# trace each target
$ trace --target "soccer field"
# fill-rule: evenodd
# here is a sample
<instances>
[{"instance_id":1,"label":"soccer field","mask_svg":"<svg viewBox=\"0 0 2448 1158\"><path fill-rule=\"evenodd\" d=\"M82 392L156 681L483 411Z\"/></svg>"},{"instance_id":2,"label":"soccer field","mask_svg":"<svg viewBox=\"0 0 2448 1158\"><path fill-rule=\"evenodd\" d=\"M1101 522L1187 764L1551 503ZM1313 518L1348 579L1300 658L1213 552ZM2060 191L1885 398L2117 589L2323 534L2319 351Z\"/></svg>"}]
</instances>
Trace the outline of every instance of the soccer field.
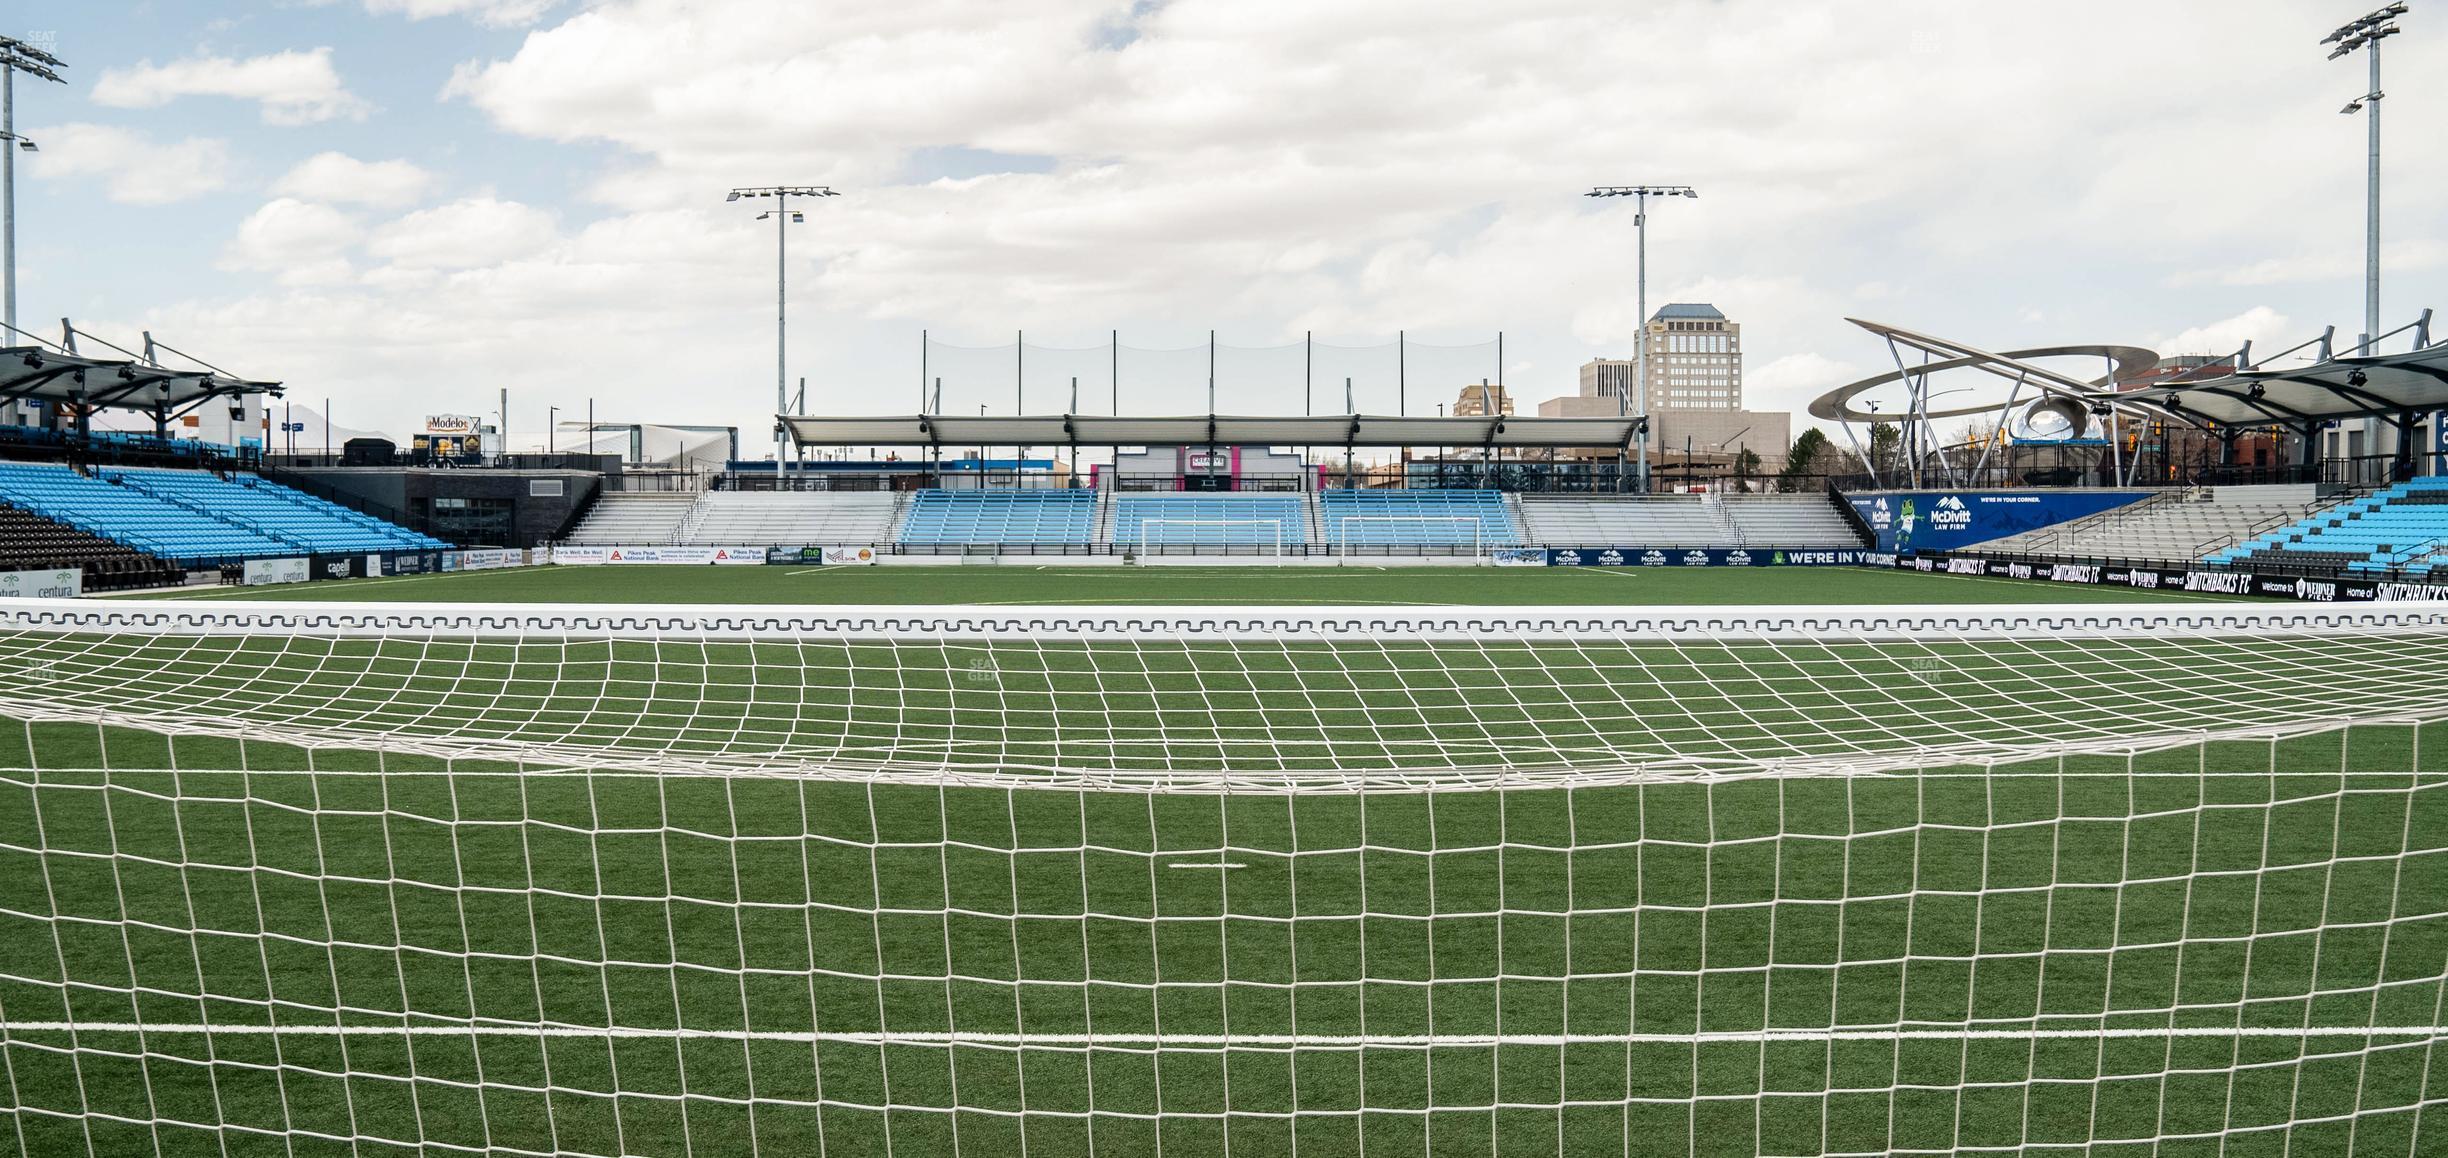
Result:
<instances>
[{"instance_id":1,"label":"soccer field","mask_svg":"<svg viewBox=\"0 0 2448 1158\"><path fill-rule=\"evenodd\" d=\"M136 598L430 602L881 605L908 604L1044 605L1077 604L1221 605L1676 605L2079 603L2228 600L2236 597L1848 567L1705 568L1267 567L993 565L989 566L750 567L560 566L246 588L206 588L144 593Z\"/></svg>"},{"instance_id":2,"label":"soccer field","mask_svg":"<svg viewBox=\"0 0 2448 1158\"><path fill-rule=\"evenodd\" d=\"M1315 632L1161 614L1123 629L1056 615L1011 631L935 609L880 622L782 612L742 627L546 611L514 621L410 609L294 609L86 602L88 621L0 626L0 969L0 1055L23 1154L1389 1154L2051 1152L2422 1155L2448 1134L2448 1030L2448 629L2436 613L2244 604L1936 615L1842 608L1797 625L1730 616L1434 612Z\"/></svg>"}]
</instances>

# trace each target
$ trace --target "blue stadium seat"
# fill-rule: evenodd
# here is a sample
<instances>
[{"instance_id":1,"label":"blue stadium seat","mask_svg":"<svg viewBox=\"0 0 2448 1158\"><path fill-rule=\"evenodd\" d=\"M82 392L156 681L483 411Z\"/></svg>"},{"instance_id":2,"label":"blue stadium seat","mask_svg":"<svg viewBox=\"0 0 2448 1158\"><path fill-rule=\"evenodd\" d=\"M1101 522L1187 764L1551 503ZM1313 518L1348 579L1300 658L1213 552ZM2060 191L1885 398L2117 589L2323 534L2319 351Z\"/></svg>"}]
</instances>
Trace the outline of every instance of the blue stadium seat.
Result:
<instances>
[{"instance_id":1,"label":"blue stadium seat","mask_svg":"<svg viewBox=\"0 0 2448 1158\"><path fill-rule=\"evenodd\" d=\"M1365 547L1450 546L1508 547L1520 543L1520 536L1502 493L1494 490L1430 490L1329 490L1320 492L1322 524L1329 545Z\"/></svg>"},{"instance_id":2,"label":"blue stadium seat","mask_svg":"<svg viewBox=\"0 0 2448 1158\"><path fill-rule=\"evenodd\" d=\"M1093 539L1097 494L1090 490L926 490L915 493L897 539L903 544L1087 544Z\"/></svg>"},{"instance_id":3,"label":"blue stadium seat","mask_svg":"<svg viewBox=\"0 0 2448 1158\"><path fill-rule=\"evenodd\" d=\"M2208 562L2247 566L2257 561L2333 567L2356 572L2406 572L2422 575L2448 563L2448 476L2412 479L2364 498L2341 504L2207 557Z\"/></svg>"},{"instance_id":4,"label":"blue stadium seat","mask_svg":"<svg viewBox=\"0 0 2448 1158\"><path fill-rule=\"evenodd\" d=\"M1176 492L1120 494L1116 497L1111 541L1123 547L1158 546L1296 546L1308 543L1306 503L1296 494Z\"/></svg>"},{"instance_id":5,"label":"blue stadium seat","mask_svg":"<svg viewBox=\"0 0 2448 1158\"><path fill-rule=\"evenodd\" d=\"M252 558L369 551L438 549L448 544L253 476L241 475L230 481L206 472L156 468L106 468L89 477L61 464L0 462L0 500L168 559L205 564Z\"/></svg>"}]
</instances>

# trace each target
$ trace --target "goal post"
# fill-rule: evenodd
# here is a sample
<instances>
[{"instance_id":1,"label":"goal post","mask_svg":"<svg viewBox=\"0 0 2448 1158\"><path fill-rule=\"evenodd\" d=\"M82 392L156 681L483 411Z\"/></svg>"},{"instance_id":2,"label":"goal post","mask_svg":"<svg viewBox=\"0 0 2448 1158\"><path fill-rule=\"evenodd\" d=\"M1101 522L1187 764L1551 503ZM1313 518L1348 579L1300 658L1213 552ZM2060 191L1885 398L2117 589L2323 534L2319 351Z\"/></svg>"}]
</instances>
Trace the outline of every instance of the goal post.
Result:
<instances>
[{"instance_id":1,"label":"goal post","mask_svg":"<svg viewBox=\"0 0 2448 1158\"><path fill-rule=\"evenodd\" d=\"M1361 546L1397 547L1416 546L1461 546L1465 537L1459 529L1468 527L1467 541L1474 555L1485 554L1485 521L1477 516L1377 515L1341 515L1336 520L1335 544L1347 556L1353 548L1352 531L1354 525L1386 524L1419 526L1454 530L1450 537L1424 538L1413 542L1372 542L1357 544Z\"/></svg>"},{"instance_id":2,"label":"goal post","mask_svg":"<svg viewBox=\"0 0 2448 1158\"><path fill-rule=\"evenodd\" d=\"M0 1087L20 1153L379 1152L558 1154L1619 1153L1828 1154L2057 1150L2429 1154L2448 1098L2448 606L2192 605L1740 609L992 608L733 609L16 601L0 605Z\"/></svg>"},{"instance_id":3,"label":"goal post","mask_svg":"<svg viewBox=\"0 0 2448 1158\"><path fill-rule=\"evenodd\" d=\"M1276 556L1285 554L1284 520L1280 518L1251 518L1229 517L1199 518L1166 516L1141 518L1138 524L1138 549L1143 556L1160 547L1222 547L1245 546L1270 547ZM1236 527L1256 527L1264 531L1264 542L1235 542L1228 532ZM1160 540L1160 530L1174 527L1190 528L1194 537L1187 540ZM1195 536L1200 529L1211 529L1228 533L1211 540L1203 540Z\"/></svg>"}]
</instances>

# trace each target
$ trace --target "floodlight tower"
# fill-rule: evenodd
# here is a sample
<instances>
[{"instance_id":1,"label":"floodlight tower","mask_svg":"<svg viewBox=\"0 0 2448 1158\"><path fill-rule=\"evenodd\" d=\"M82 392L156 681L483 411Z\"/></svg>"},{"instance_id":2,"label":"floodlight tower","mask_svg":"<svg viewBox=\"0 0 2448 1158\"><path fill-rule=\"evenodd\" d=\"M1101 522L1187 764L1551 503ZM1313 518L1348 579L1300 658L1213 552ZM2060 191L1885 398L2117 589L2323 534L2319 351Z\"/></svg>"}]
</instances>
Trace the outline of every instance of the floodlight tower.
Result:
<instances>
[{"instance_id":1,"label":"floodlight tower","mask_svg":"<svg viewBox=\"0 0 2448 1158\"><path fill-rule=\"evenodd\" d=\"M2368 49L2369 85L2365 95L2348 102L2340 111L2344 116L2367 111L2367 161L2365 305L2364 331L2356 349L2359 354L2370 354L2369 345L2381 331L2379 315L2379 240L2381 148L2381 40L2401 32L2394 20L2408 11L2407 3L2392 3L2337 28L2319 43L2334 46L2327 56L2331 61L2342 58L2359 49Z\"/></svg>"},{"instance_id":2,"label":"floodlight tower","mask_svg":"<svg viewBox=\"0 0 2448 1158\"><path fill-rule=\"evenodd\" d=\"M787 412L787 369L786 282L787 224L804 221L803 214L789 207L789 199L799 197L831 197L839 195L827 186L774 186L732 189L725 198L728 203L744 198L773 198L773 207L759 215L757 220L774 219L777 227L777 366L775 416L773 429L776 490L783 487L786 437L781 415Z\"/></svg>"},{"instance_id":3,"label":"floodlight tower","mask_svg":"<svg viewBox=\"0 0 2448 1158\"><path fill-rule=\"evenodd\" d=\"M1584 195L1601 198L1630 196L1636 199L1636 288L1639 329L1634 417L1638 418L1639 451L1636 464L1636 491L1647 494L1649 488L1649 438L1647 406L1648 314L1646 309L1645 244L1646 200L1652 196L1697 198L1696 191L1689 186L1597 186ZM1623 415L1623 399L1619 390L1619 416Z\"/></svg>"},{"instance_id":4,"label":"floodlight tower","mask_svg":"<svg viewBox=\"0 0 2448 1158\"><path fill-rule=\"evenodd\" d=\"M14 185L15 153L36 151L36 143L13 132L13 78L19 72L54 83L66 83L56 70L67 67L58 57L20 40L0 35L0 251L0 298L0 318L9 329L0 342L16 341L16 267Z\"/></svg>"}]
</instances>

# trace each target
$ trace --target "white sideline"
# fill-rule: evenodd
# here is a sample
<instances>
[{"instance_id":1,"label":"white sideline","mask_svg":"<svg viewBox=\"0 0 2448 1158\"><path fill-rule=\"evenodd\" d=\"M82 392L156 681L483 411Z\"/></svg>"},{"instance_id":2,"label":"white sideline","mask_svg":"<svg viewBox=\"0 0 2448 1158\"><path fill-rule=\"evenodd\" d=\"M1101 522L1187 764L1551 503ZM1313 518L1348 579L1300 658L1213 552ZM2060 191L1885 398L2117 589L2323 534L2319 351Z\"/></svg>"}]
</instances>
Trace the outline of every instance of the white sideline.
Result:
<instances>
[{"instance_id":1,"label":"white sideline","mask_svg":"<svg viewBox=\"0 0 2448 1158\"><path fill-rule=\"evenodd\" d=\"M28 1021L0 1023L0 1031L10 1035L68 1033L335 1037L369 1036L722 1040L794 1043L1011 1046L1099 1046L1292 1048L1535 1046L1643 1044L1756 1044L1782 1042L2162 1039L2181 1038L2448 1038L2448 1026L2205 1027L1848 1029L1778 1029L1684 1034L1642 1033L1371 1035L1069 1033L815 1032L487 1024L477 1025L299 1025Z\"/></svg>"}]
</instances>

